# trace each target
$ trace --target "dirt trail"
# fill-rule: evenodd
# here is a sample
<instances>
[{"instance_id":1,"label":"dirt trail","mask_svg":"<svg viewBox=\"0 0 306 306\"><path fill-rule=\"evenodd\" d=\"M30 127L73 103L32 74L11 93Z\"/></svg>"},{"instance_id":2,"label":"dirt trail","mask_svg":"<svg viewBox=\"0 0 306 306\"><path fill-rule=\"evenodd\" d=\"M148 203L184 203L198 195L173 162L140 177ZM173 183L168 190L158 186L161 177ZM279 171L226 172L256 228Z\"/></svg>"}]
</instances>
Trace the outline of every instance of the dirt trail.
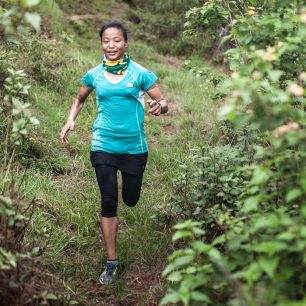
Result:
<instances>
[{"instance_id":1,"label":"dirt trail","mask_svg":"<svg viewBox=\"0 0 306 306\"><path fill-rule=\"evenodd\" d=\"M64 16L65 19L71 21L86 20L93 19L97 19L105 17L105 15L104 14L94 15L90 14L86 14L84 15L76 15Z\"/></svg>"},{"instance_id":2,"label":"dirt trail","mask_svg":"<svg viewBox=\"0 0 306 306\"><path fill-rule=\"evenodd\" d=\"M105 14L85 14L83 15L68 15L64 16L64 19L71 21L76 21L83 20L81 21L88 20L93 20L98 19L105 18ZM126 14L126 10L123 6L122 8L113 8L110 13L110 19L114 19L113 20L117 19L121 19L122 15Z\"/></svg>"}]
</instances>

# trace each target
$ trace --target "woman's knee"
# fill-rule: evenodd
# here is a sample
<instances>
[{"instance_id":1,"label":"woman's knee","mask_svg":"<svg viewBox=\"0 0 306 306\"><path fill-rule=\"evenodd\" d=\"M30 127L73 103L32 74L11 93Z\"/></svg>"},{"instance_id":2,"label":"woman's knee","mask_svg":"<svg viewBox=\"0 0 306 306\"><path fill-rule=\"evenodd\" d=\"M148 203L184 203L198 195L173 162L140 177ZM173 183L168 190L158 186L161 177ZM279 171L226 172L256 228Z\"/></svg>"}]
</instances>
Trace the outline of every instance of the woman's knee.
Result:
<instances>
[{"instance_id":1,"label":"woman's knee","mask_svg":"<svg viewBox=\"0 0 306 306\"><path fill-rule=\"evenodd\" d=\"M123 182L122 193L123 202L128 206L130 207L134 207L137 203L140 197L141 191L142 179L142 175L131 175L126 173L122 173Z\"/></svg>"},{"instance_id":2,"label":"woman's knee","mask_svg":"<svg viewBox=\"0 0 306 306\"><path fill-rule=\"evenodd\" d=\"M136 205L138 202L140 195L131 197L131 196L123 194L122 196L123 200L123 201L127 206L132 207L136 206Z\"/></svg>"},{"instance_id":3,"label":"woman's knee","mask_svg":"<svg viewBox=\"0 0 306 306\"><path fill-rule=\"evenodd\" d=\"M103 217L113 217L117 216L118 199L115 197L102 197L101 213L99 214Z\"/></svg>"}]
</instances>

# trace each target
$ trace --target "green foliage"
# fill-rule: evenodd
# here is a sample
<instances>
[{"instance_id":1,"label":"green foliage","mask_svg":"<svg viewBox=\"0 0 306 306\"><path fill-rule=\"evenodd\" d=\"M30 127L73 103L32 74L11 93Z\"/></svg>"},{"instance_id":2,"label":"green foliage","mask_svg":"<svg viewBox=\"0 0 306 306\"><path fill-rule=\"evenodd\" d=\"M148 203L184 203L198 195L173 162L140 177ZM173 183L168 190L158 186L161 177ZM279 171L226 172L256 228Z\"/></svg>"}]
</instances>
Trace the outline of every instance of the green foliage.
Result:
<instances>
[{"instance_id":1,"label":"green foliage","mask_svg":"<svg viewBox=\"0 0 306 306\"><path fill-rule=\"evenodd\" d=\"M226 45L222 46L221 43L222 39L228 35L230 28L234 25L233 20L236 15L244 14L246 10L246 6L245 2L251 2L246 0L243 4L239 1L210 0L212 1L207 1L200 7L194 7L188 10L186 14L186 18L187 20L184 25L185 30L183 34L185 40L191 43L199 45L200 49L205 49L210 51L211 57L215 57L229 47ZM201 41L201 44L196 42Z\"/></svg>"},{"instance_id":2,"label":"green foliage","mask_svg":"<svg viewBox=\"0 0 306 306\"><path fill-rule=\"evenodd\" d=\"M23 83L26 76L24 70L16 70L12 68L8 68L4 83L4 87L1 91L1 101L0 113L1 123L0 128L1 146L4 150L0 157L1 165L0 171L1 175L0 186L0 289L1 304L9 305L48 305L50 300L58 299L55 295L46 291L42 292L43 284L35 284L34 277L38 277L39 272L36 270L33 277L34 258L41 254L41 249L33 246L33 242L29 244L24 244L24 236L32 217L34 201L27 203L22 198L16 189L15 176L16 171L13 167L18 149L22 148L23 141L29 133L29 126L38 125L39 121L31 114L27 100L29 93L30 86ZM35 13L26 11L39 4L40 0L23 0L21 1L6 1L0 11L0 39L3 43L1 50L5 51L11 43L19 45L18 34L28 32L28 23L38 31L40 26L40 16ZM4 62L2 67L10 66L4 55ZM15 52L7 52L10 57Z\"/></svg>"},{"instance_id":3,"label":"green foliage","mask_svg":"<svg viewBox=\"0 0 306 306\"><path fill-rule=\"evenodd\" d=\"M25 102L30 86L21 84L23 80L26 76L23 70L16 71L12 69L8 69L9 76L5 80L4 86L5 88L5 92L3 101L3 105L1 110L3 118L7 123L6 127L7 135L11 135L12 140L14 141L15 145L20 145L23 139L28 132L28 125L38 125L39 121L32 115L29 109L30 104ZM7 143L6 145L8 146L11 144ZM9 150L6 148L6 152Z\"/></svg>"},{"instance_id":4,"label":"green foliage","mask_svg":"<svg viewBox=\"0 0 306 306\"><path fill-rule=\"evenodd\" d=\"M185 11L194 5L198 5L202 2L198 0L186 1L177 0L167 1L142 1L134 0L133 2L136 8L129 11L127 18L133 22L136 18L137 24L133 30L138 38L143 40L157 47L159 51L166 54L179 55L184 55L192 52L194 46L184 42L181 35L183 31L183 26L182 19L184 19Z\"/></svg>"},{"instance_id":5,"label":"green foliage","mask_svg":"<svg viewBox=\"0 0 306 306\"><path fill-rule=\"evenodd\" d=\"M198 78L200 78L204 81L202 85L202 87L211 87L212 89L210 92L210 97L214 100L216 100L224 98L228 93L225 89L224 84L223 84L226 79L226 77L224 73L220 72L213 68L209 66L203 66L202 62L199 66L194 66L192 62L193 61L189 59L184 61L184 65L186 69L187 69L192 73Z\"/></svg>"},{"instance_id":6,"label":"green foliage","mask_svg":"<svg viewBox=\"0 0 306 306\"><path fill-rule=\"evenodd\" d=\"M57 90L59 86L63 81L62 68L70 64L73 60L66 55L61 53L62 41L57 41L54 39L50 39L46 41L41 40L39 37L32 37L24 40L24 45L16 47L16 51L19 55L21 51L22 52L31 58L31 62L26 65L27 72L31 77L42 85L49 86ZM66 48L70 48L68 42Z\"/></svg>"},{"instance_id":7,"label":"green foliage","mask_svg":"<svg viewBox=\"0 0 306 306\"><path fill-rule=\"evenodd\" d=\"M29 125L36 125L40 122L31 115L29 108L30 104L26 102L30 86L22 85L26 76L24 71L9 69L8 76L5 80L4 84L5 90L0 116L2 122L1 127L1 135L4 141L4 155L1 156L1 164L4 164L6 170L0 169L2 176L0 183L0 228L1 232L0 241L0 264L1 286L0 295L3 302L7 304L14 305L19 304L21 299L28 298L30 304L32 301L31 290L24 294L22 288L27 287L32 277L30 271L34 257L39 254L39 247L31 248L22 244L26 229L31 219L31 213L26 209L32 209L33 203L27 205L23 202L15 189L14 178L14 172L10 171L16 155L16 149L22 144L23 140L28 133ZM38 301L45 299L39 293Z\"/></svg>"},{"instance_id":8,"label":"green foliage","mask_svg":"<svg viewBox=\"0 0 306 306\"><path fill-rule=\"evenodd\" d=\"M184 33L185 37L189 37L194 35L198 35L199 30L205 31L210 30L209 35L212 39L216 39L218 35L218 28L223 26L224 27L228 24L231 16L231 12L228 8L227 4L221 0L214 1L206 1L202 7L194 7L187 11L186 16L187 21L184 26L186 29Z\"/></svg>"},{"instance_id":9,"label":"green foliage","mask_svg":"<svg viewBox=\"0 0 306 306\"><path fill-rule=\"evenodd\" d=\"M200 7L191 8L186 14L187 21L185 25L184 37L189 41L193 42L199 40L206 41L202 47L211 49L213 57L224 56L223 52L234 46L239 47L245 50L252 45L257 48L273 44L277 40L281 37L284 37L294 29L294 15L296 12L296 5L299 1L288 1L286 0L280 1L249 0L244 2L236 1L208 0Z\"/></svg>"},{"instance_id":10,"label":"green foliage","mask_svg":"<svg viewBox=\"0 0 306 306\"><path fill-rule=\"evenodd\" d=\"M172 207L171 212L182 219L189 217L202 221L205 220L203 224L204 228L209 230L212 237L220 228L215 219L210 217L218 212L230 213L235 208L236 202L244 188L245 184L244 182L245 178L240 168L243 165L248 161L249 155L243 155L243 146L232 147L228 145L225 146L217 146L213 148L206 145L192 151L192 160L185 164L180 164L181 173L172 179L173 185L173 193L169 207ZM206 214L208 210L211 214Z\"/></svg>"},{"instance_id":11,"label":"green foliage","mask_svg":"<svg viewBox=\"0 0 306 306\"><path fill-rule=\"evenodd\" d=\"M37 32L40 30L40 25L41 19L40 15L36 13L31 11L32 7L33 7L40 3L40 0L21 0L23 1L15 0L10 1L8 0L4 0L2 5L0 8L0 40L12 40L16 41L16 36L20 35L20 34L29 32L29 25L33 27Z\"/></svg>"},{"instance_id":12,"label":"green foliage","mask_svg":"<svg viewBox=\"0 0 306 306\"><path fill-rule=\"evenodd\" d=\"M221 156L218 160L216 169L223 168L225 172L211 171L211 154L195 154L195 160L203 160L203 166L191 168L190 185L196 189L188 193L192 196L188 201L195 204L194 217L201 223L192 223L194 228L186 228L186 223L181 224L174 236L175 240L182 239L189 245L170 256L170 262L164 272L171 284L169 291L162 304L181 302L185 305L253 305L259 306L272 305L304 305L306 300L305 295L305 253L306 171L305 88L305 50L302 46L306 43L305 11L287 1L277 0L268 4L258 1L262 6L249 7L247 14L236 16L228 38L235 42L237 47L227 52L233 73L232 79L224 83L225 90L231 93L220 113L221 118L228 120L234 125L236 135L244 135L243 139L234 137L229 148L223 147ZM213 15L205 15L204 19L209 21L212 16L212 24L217 21ZM195 234L199 230L204 230L204 234L199 236ZM183 198L178 194L177 204L181 205L179 201ZM198 194L200 201L196 201L194 194ZM200 274L203 282L196 282ZM219 1L207 1L217 5ZM215 152L214 148L205 152ZM198 293L202 294L200 303Z\"/></svg>"}]
</instances>

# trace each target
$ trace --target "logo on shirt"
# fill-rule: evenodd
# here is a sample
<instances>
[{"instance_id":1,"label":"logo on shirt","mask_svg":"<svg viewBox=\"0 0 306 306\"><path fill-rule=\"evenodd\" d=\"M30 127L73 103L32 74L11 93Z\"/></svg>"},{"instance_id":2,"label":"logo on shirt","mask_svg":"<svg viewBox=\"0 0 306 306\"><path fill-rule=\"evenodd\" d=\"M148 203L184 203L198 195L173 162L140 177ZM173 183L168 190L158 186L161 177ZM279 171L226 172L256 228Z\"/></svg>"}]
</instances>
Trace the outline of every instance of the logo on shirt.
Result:
<instances>
[{"instance_id":1,"label":"logo on shirt","mask_svg":"<svg viewBox=\"0 0 306 306\"><path fill-rule=\"evenodd\" d=\"M129 83L125 86L128 87L133 87L133 83Z\"/></svg>"}]
</instances>

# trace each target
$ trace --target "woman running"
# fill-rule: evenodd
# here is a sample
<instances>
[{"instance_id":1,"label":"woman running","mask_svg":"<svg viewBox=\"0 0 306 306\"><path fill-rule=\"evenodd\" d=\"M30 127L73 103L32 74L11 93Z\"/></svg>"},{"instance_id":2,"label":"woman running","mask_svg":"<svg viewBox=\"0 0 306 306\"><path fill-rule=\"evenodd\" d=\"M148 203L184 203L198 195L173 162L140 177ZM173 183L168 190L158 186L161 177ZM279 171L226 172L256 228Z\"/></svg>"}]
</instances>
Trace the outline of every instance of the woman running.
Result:
<instances>
[{"instance_id":1,"label":"woman running","mask_svg":"<svg viewBox=\"0 0 306 306\"><path fill-rule=\"evenodd\" d=\"M98 114L93 126L92 145L90 155L92 165L95 169L97 180L101 193L101 209L100 224L105 244L107 255L107 261L104 270L100 276L100 283L105 284L116 281L119 265L116 249L116 238L118 226L117 208L118 204L118 194L117 171L121 171L122 181L122 196L124 203L130 207L135 207L140 197L143 174L147 162L148 150L144 128L144 94L148 94L152 100L148 101L150 115L158 116L168 111L167 103L156 84L157 76L131 59L127 53L128 41L127 29L120 21L112 21L102 26L100 35L104 56L101 64L87 72L82 79L83 84L71 107L67 122L61 130L60 138L63 143L68 143L67 133L74 129L76 119L86 99L92 91L96 91Z\"/></svg>"}]
</instances>

